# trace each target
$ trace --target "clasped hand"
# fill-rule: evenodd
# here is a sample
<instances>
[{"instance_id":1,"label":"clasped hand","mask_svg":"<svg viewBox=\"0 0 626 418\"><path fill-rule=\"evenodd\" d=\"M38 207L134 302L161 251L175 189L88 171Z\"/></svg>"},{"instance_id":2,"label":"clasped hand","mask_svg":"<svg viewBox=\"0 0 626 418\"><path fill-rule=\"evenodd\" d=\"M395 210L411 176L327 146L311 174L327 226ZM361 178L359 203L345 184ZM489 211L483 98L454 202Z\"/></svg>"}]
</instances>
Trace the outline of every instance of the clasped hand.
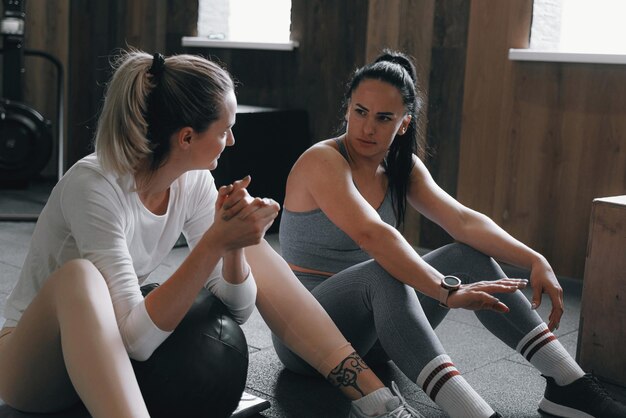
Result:
<instances>
[{"instance_id":1,"label":"clasped hand","mask_svg":"<svg viewBox=\"0 0 626 418\"><path fill-rule=\"evenodd\" d=\"M278 214L280 207L273 199L253 197L248 193L247 188L251 180L250 175L231 184L220 187L218 191L218 197L216 201L216 208L214 226L220 229L223 242L227 250L237 249L258 244Z\"/></svg>"}]
</instances>

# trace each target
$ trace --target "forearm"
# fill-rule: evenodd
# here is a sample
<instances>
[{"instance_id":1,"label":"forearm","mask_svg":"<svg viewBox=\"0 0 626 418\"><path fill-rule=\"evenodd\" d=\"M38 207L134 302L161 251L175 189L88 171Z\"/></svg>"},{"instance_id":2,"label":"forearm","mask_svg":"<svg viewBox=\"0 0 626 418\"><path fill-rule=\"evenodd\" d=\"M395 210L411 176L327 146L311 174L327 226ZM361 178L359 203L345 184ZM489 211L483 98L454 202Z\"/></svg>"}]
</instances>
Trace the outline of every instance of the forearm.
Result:
<instances>
[{"instance_id":1,"label":"forearm","mask_svg":"<svg viewBox=\"0 0 626 418\"><path fill-rule=\"evenodd\" d=\"M178 325L193 303L198 293L221 258L224 251L219 245L219 241L205 236L190 253L175 272L160 286L151 292L145 299L146 309L150 317L157 327L166 331L171 331Z\"/></svg>"},{"instance_id":2,"label":"forearm","mask_svg":"<svg viewBox=\"0 0 626 418\"><path fill-rule=\"evenodd\" d=\"M248 277L250 270L245 257L243 249L227 251L224 255L223 260L223 276L226 281L232 284L240 284Z\"/></svg>"},{"instance_id":3,"label":"forearm","mask_svg":"<svg viewBox=\"0 0 626 418\"><path fill-rule=\"evenodd\" d=\"M423 260L415 250L397 230L387 225L383 225L373 229L371 233L364 233L358 241L359 246L379 263L388 273L398 280L412 287L418 291L433 298L438 299L442 274Z\"/></svg>"},{"instance_id":4,"label":"forearm","mask_svg":"<svg viewBox=\"0 0 626 418\"><path fill-rule=\"evenodd\" d=\"M549 267L549 265L543 256L513 237L488 217L475 211L470 211L468 216L461 231L453 236L457 240L466 244L490 256L499 261L522 268L530 270L534 266L540 264Z\"/></svg>"},{"instance_id":5,"label":"forearm","mask_svg":"<svg viewBox=\"0 0 626 418\"><path fill-rule=\"evenodd\" d=\"M240 324L245 322L253 312L256 300L257 290L255 279L246 260L243 249L237 249L239 250L227 251L224 256L220 277L211 277L205 286L220 299L229 310L232 317Z\"/></svg>"}]
</instances>

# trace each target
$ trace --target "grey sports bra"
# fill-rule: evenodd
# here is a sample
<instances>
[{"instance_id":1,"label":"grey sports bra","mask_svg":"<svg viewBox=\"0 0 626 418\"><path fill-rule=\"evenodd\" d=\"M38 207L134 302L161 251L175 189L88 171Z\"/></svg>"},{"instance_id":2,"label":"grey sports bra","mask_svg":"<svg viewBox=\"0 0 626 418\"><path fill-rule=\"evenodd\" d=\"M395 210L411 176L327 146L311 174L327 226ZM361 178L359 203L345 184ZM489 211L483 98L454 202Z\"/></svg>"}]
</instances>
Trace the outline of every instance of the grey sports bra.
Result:
<instances>
[{"instance_id":1,"label":"grey sports bra","mask_svg":"<svg viewBox=\"0 0 626 418\"><path fill-rule=\"evenodd\" d=\"M283 208L279 230L280 247L283 258L290 263L308 269L335 273L353 265L371 258L346 234L331 222L320 208L304 212L292 212ZM383 221L393 226L396 226L396 218L394 213L389 189L377 211ZM348 154L342 141L336 140L340 152L344 158L348 159Z\"/></svg>"}]
</instances>

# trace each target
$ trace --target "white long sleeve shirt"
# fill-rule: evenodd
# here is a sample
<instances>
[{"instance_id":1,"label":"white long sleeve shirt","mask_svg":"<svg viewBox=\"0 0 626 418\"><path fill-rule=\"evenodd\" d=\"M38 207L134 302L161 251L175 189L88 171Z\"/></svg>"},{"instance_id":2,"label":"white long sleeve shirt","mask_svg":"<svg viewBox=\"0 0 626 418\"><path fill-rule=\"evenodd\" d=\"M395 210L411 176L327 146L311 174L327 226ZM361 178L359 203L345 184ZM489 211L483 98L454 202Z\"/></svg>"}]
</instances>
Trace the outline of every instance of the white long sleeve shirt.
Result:
<instances>
[{"instance_id":1,"label":"white long sleeve shirt","mask_svg":"<svg viewBox=\"0 0 626 418\"><path fill-rule=\"evenodd\" d=\"M7 327L16 326L24 311L52 273L69 260L81 258L91 261L103 275L106 281L123 341L131 358L144 361L171 334L158 328L147 314L140 286L171 251L182 231L190 248L194 248L204 233L213 222L217 192L212 175L208 170L191 171L184 174L171 185L167 212L163 215L156 215L145 208L135 190L135 184L133 175L119 176L103 171L96 157L93 153L77 162L54 188L38 220L31 241L31 245L17 284L7 300L4 314ZM212 272L207 272L206 287L224 303L239 323L246 321L253 310L256 297L256 284L251 274L242 284L232 284L223 279L221 260Z\"/></svg>"}]
</instances>

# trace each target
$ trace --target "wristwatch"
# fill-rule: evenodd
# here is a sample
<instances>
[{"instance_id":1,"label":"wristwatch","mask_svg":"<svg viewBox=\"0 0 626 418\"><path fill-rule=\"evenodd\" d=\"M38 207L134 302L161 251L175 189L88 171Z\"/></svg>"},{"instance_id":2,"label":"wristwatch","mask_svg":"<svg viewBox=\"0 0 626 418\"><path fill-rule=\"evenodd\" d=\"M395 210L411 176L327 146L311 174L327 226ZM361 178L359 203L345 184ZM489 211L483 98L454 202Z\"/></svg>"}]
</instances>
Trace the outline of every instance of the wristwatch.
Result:
<instances>
[{"instance_id":1,"label":"wristwatch","mask_svg":"<svg viewBox=\"0 0 626 418\"><path fill-rule=\"evenodd\" d=\"M450 294L458 290L461 285L461 281L458 277L449 275L442 278L441 282L441 286L439 296L439 304L441 307L448 308L447 301Z\"/></svg>"}]
</instances>

